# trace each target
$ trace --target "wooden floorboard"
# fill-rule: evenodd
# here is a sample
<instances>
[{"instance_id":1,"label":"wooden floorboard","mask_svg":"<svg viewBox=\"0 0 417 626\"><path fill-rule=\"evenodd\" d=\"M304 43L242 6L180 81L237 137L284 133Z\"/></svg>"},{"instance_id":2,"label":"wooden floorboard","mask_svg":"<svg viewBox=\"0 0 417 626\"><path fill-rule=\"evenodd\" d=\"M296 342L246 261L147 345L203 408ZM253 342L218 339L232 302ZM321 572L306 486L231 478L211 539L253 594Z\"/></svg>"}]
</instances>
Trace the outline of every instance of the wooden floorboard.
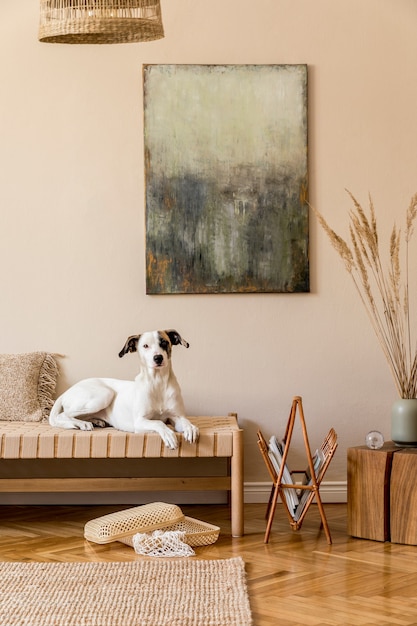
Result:
<instances>
[{"instance_id":1,"label":"wooden floorboard","mask_svg":"<svg viewBox=\"0 0 417 626\"><path fill-rule=\"evenodd\" d=\"M300 531L293 531L289 526L281 505L278 506L269 543L264 545L265 519L265 504L246 504L245 509L245 537L231 538L228 506L222 505L181 506L185 514L222 527L220 537L214 545L196 549L196 559L220 559L240 556L245 560L254 626L346 626L391 625L408 626L417 625L417 547L371 541L349 537L346 532L346 504L326 504L325 509L333 541L332 545L327 544L316 505L312 506ZM83 528L87 521L101 515L126 507L118 506L0 506L0 561L129 561L141 559L131 548L120 543L97 545L83 539Z\"/></svg>"}]
</instances>

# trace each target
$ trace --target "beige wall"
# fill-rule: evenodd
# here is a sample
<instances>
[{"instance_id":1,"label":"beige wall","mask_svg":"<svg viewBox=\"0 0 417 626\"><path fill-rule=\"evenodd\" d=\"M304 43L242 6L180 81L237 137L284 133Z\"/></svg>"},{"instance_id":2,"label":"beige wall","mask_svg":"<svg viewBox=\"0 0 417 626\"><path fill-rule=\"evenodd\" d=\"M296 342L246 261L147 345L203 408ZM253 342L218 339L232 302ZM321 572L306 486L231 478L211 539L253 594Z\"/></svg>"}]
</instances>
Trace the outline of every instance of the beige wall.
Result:
<instances>
[{"instance_id":1,"label":"beige wall","mask_svg":"<svg viewBox=\"0 0 417 626\"><path fill-rule=\"evenodd\" d=\"M256 444L256 429L260 427L268 434L283 431L293 395L303 396L312 447L316 445L330 426L336 427L341 445L327 477L330 482L346 480L346 447L362 444L367 430L377 428L390 437L390 405L397 396L384 360L365 315L338 259L313 219L310 233L311 293L294 295L145 296L144 274L144 180L142 109L142 63L306 63L309 67L309 155L310 201L320 208L337 230L347 233L348 187L363 203L372 192L383 232L389 230L394 220L400 223L412 193L417 192L417 36L417 3L413 0L178 0L162 0L166 38L156 43L111 46L44 45L37 41L38 0L2 2L0 26L0 227L1 352L21 352L42 349L64 354L60 390L84 376L134 377L137 365L136 356L117 357L127 335L152 328L177 328L191 344L191 349L175 348L175 366L189 414L220 414L237 410L245 430L247 484L268 480Z\"/></svg>"}]
</instances>

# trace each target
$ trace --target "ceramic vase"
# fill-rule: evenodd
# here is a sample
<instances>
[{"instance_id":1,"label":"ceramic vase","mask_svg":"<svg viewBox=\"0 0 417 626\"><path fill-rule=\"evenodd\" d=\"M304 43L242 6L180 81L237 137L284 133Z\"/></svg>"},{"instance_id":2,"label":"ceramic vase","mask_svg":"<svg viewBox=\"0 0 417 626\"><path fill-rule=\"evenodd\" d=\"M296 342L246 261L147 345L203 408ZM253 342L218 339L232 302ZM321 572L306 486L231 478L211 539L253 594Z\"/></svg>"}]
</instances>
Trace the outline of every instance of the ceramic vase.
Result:
<instances>
[{"instance_id":1,"label":"ceramic vase","mask_svg":"<svg viewBox=\"0 0 417 626\"><path fill-rule=\"evenodd\" d=\"M399 399L392 405L391 420L391 437L393 442L400 446L417 447L417 399Z\"/></svg>"}]
</instances>

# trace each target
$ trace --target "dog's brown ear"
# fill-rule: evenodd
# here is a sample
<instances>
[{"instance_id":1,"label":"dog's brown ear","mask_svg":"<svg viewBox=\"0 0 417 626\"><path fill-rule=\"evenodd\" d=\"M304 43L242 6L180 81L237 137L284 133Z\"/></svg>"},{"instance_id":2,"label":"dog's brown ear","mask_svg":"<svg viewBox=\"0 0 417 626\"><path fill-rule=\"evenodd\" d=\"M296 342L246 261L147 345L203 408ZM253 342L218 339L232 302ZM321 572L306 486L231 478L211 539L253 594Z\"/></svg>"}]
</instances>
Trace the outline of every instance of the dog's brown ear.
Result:
<instances>
[{"instance_id":1,"label":"dog's brown ear","mask_svg":"<svg viewBox=\"0 0 417 626\"><path fill-rule=\"evenodd\" d=\"M168 336L170 340L172 345L178 345L180 344L187 348L189 347L189 343L181 337L181 335L175 330L167 330L165 331Z\"/></svg>"},{"instance_id":2,"label":"dog's brown ear","mask_svg":"<svg viewBox=\"0 0 417 626\"><path fill-rule=\"evenodd\" d=\"M133 335L128 338L124 346L120 352L119 351L119 356L120 358L124 356L126 354L132 352L136 352L140 335Z\"/></svg>"}]
</instances>

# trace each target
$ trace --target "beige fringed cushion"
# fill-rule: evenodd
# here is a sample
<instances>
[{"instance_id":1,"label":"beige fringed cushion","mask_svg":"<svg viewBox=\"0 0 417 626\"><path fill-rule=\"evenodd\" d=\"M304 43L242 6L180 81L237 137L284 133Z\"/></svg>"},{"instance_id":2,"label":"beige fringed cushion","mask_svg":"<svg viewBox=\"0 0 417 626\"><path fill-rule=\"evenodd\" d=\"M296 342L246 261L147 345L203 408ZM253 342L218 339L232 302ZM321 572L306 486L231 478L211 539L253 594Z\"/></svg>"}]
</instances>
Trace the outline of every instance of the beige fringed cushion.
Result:
<instances>
[{"instance_id":1,"label":"beige fringed cushion","mask_svg":"<svg viewBox=\"0 0 417 626\"><path fill-rule=\"evenodd\" d=\"M15 421L40 422L47 419L53 403L53 395L55 390L58 373L57 363L53 355L45 352L34 352L19 354L0 354L0 420Z\"/></svg>"}]
</instances>

